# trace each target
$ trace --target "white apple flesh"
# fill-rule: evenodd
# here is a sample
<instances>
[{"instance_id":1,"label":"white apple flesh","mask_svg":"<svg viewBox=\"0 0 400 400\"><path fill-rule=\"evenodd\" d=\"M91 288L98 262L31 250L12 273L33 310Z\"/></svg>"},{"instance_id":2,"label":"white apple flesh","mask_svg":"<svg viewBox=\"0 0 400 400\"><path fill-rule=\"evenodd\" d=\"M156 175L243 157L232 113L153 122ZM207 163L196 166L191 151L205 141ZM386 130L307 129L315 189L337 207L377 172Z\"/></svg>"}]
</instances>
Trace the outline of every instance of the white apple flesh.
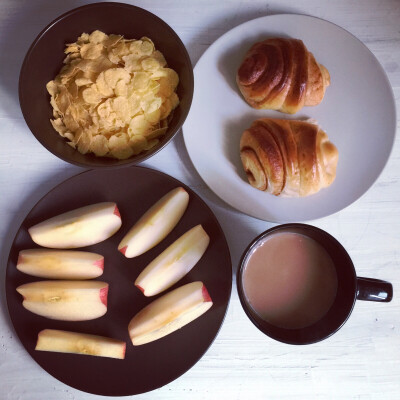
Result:
<instances>
[{"instance_id":1,"label":"white apple flesh","mask_svg":"<svg viewBox=\"0 0 400 400\"><path fill-rule=\"evenodd\" d=\"M66 250L34 249L27 249L19 252L18 261L16 266L18 270L29 275L43 278L56 279L92 279L98 277L103 274L104 266L104 256L94 253L80 251Z\"/></svg>"},{"instance_id":2,"label":"white apple flesh","mask_svg":"<svg viewBox=\"0 0 400 400\"><path fill-rule=\"evenodd\" d=\"M197 225L184 234L173 243L149 264L145 268L140 274L134 284L143 292L145 296L151 296L156 295L167 289L176 283L194 267L203 255L207 248L210 240L209 237L201 225Z\"/></svg>"},{"instance_id":3,"label":"white apple flesh","mask_svg":"<svg viewBox=\"0 0 400 400\"><path fill-rule=\"evenodd\" d=\"M155 300L140 311L131 320L128 327L130 337L134 346L145 344L159 339L179 329L204 314L213 304L210 296L206 288L202 282L198 281L187 284L172 291Z\"/></svg>"},{"instance_id":4,"label":"white apple flesh","mask_svg":"<svg viewBox=\"0 0 400 400\"><path fill-rule=\"evenodd\" d=\"M35 350L52 352L71 353L121 359L125 359L126 343L115 339L95 335L58 330L46 329L39 332Z\"/></svg>"},{"instance_id":5,"label":"white apple flesh","mask_svg":"<svg viewBox=\"0 0 400 400\"><path fill-rule=\"evenodd\" d=\"M118 249L121 252L128 258L139 256L155 246L159 243L170 233L180 220L188 205L189 195L182 187L178 187L169 192L165 195L150 208L146 212L134 225L125 236L119 244Z\"/></svg>"},{"instance_id":6,"label":"white apple flesh","mask_svg":"<svg viewBox=\"0 0 400 400\"><path fill-rule=\"evenodd\" d=\"M121 218L116 203L112 202L103 202L79 208L59 215L51 218L29 228L28 231L33 241L39 245L44 247L62 249L67 249L83 247L98 243L107 239L117 232L121 226Z\"/></svg>"},{"instance_id":7,"label":"white apple flesh","mask_svg":"<svg viewBox=\"0 0 400 400\"><path fill-rule=\"evenodd\" d=\"M19 286L17 290L23 297L23 306L28 310L38 315L52 319L68 321L82 321L95 319L104 315L107 311L108 283L97 281L38 281Z\"/></svg>"}]
</instances>

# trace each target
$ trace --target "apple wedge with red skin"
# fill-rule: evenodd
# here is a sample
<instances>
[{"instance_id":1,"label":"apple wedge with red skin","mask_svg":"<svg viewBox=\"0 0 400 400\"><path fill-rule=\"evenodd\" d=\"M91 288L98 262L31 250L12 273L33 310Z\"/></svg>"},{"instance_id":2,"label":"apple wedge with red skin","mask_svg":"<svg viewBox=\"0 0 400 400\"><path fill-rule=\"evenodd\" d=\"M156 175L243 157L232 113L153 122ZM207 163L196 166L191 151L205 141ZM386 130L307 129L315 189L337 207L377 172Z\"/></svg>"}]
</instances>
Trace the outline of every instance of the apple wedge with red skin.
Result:
<instances>
[{"instance_id":1,"label":"apple wedge with red skin","mask_svg":"<svg viewBox=\"0 0 400 400\"><path fill-rule=\"evenodd\" d=\"M197 263L203 255L208 246L210 239L201 225L197 225L188 231L179 238L166 249L149 264L145 268L136 279L135 284L146 296L151 296L156 295L167 289L173 285L186 275Z\"/></svg>"},{"instance_id":2,"label":"apple wedge with red skin","mask_svg":"<svg viewBox=\"0 0 400 400\"><path fill-rule=\"evenodd\" d=\"M83 321L95 319L104 315L107 311L107 303L109 284L99 281L55 281L39 281L25 284L20 286L16 289L23 297L23 301L22 305L28 310L38 315L51 319L69 321Z\"/></svg>"},{"instance_id":3,"label":"apple wedge with red skin","mask_svg":"<svg viewBox=\"0 0 400 400\"><path fill-rule=\"evenodd\" d=\"M48 219L29 228L28 231L33 241L37 244L44 247L59 249L69 249L83 247L99 243L109 238L118 231L122 223L120 214L115 202L102 202L72 210Z\"/></svg>"},{"instance_id":4,"label":"apple wedge with red skin","mask_svg":"<svg viewBox=\"0 0 400 400\"><path fill-rule=\"evenodd\" d=\"M159 200L151 207L145 213L134 225L123 238L117 249L128 258L132 258L141 255L155 246L163 240L173 229L177 224L183 215L188 205L189 196L185 189L179 187L170 191Z\"/></svg>"},{"instance_id":5,"label":"apple wedge with red skin","mask_svg":"<svg viewBox=\"0 0 400 400\"><path fill-rule=\"evenodd\" d=\"M119 359L125 359L126 343L115 339L89 334L65 331L61 330L46 329L39 332L35 350L41 351L69 353L105 357Z\"/></svg>"},{"instance_id":6,"label":"apple wedge with red skin","mask_svg":"<svg viewBox=\"0 0 400 400\"><path fill-rule=\"evenodd\" d=\"M79 280L91 279L102 276L104 268L104 257L99 254L81 251L67 250L35 249L27 249L19 251L18 261L16 267L18 270L26 274L42 278L57 279L81 279Z\"/></svg>"},{"instance_id":7,"label":"apple wedge with red skin","mask_svg":"<svg viewBox=\"0 0 400 400\"><path fill-rule=\"evenodd\" d=\"M213 304L210 296L205 286L202 282L198 281L187 284L172 291L155 300L140 311L133 317L129 324L128 328L130 337L134 346L145 344L159 339L181 328L199 317L207 311Z\"/></svg>"}]
</instances>

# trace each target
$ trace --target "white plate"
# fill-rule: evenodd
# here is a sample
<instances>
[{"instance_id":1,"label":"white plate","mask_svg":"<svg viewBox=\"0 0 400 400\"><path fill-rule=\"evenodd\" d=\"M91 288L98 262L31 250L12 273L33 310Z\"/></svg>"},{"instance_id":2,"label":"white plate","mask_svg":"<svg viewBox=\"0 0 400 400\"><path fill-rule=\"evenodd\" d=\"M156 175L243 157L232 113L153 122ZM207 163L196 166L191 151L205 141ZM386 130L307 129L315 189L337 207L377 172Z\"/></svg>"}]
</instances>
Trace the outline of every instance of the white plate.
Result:
<instances>
[{"instance_id":1,"label":"white plate","mask_svg":"<svg viewBox=\"0 0 400 400\"><path fill-rule=\"evenodd\" d=\"M396 128L396 113L393 92L383 69L375 57L362 42L343 29L329 22L317 18L300 15L274 15L256 19L243 24L225 34L209 47L198 62L194 70L195 80L195 90L191 110L183 129L185 143L192 162L203 179L218 196L233 207L249 215L272 222L304 221L324 217L336 212L351 204L367 191L379 176L385 165L392 149ZM243 170L239 153L239 143L242 132L257 118L272 117L299 119L308 117L316 119L339 150L339 159L336 179L332 185L314 195L303 198L280 198L258 190L250 186ZM309 51L313 53L317 61L327 67L331 76L331 83L322 102L316 107L305 107L297 114L291 115L269 110L254 110L244 101L236 85L235 78L236 72L246 52L253 43L272 36L282 36L302 39Z\"/></svg>"}]
</instances>

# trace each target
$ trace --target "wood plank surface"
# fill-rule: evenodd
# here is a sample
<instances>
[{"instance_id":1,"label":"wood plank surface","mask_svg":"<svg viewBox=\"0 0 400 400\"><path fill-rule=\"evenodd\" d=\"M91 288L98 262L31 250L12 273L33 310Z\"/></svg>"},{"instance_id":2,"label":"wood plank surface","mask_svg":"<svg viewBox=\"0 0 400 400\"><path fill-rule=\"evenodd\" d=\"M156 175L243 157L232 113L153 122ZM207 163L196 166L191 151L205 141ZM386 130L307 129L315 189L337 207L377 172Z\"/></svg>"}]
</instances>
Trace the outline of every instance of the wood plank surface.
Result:
<instances>
[{"instance_id":1,"label":"wood plank surface","mask_svg":"<svg viewBox=\"0 0 400 400\"><path fill-rule=\"evenodd\" d=\"M388 280L394 284L394 300L388 304L357 302L351 318L339 332L323 342L308 346L292 346L279 343L266 337L251 324L241 307L234 282L231 301L225 322L217 338L205 356L189 371L180 378L162 388L134 398L147 399L317 399L400 400L400 299L398 292L400 285L400 142L398 134L391 156L381 176L368 192L349 207L331 216L310 223L328 231L344 245L354 262L358 275ZM0 7L0 301L0 400L85 400L103 397L86 394L62 384L43 371L28 355L15 335L7 311L4 289L5 271L9 248L21 222L36 202L54 186L83 169L66 164L51 154L37 142L24 122L19 106L17 86L19 70L25 53L36 34L53 19L65 11L86 3L87 1L1 0ZM398 128L400 120L400 2L395 0L354 0L210 1L152 0L129 2L147 9L165 20L179 35L187 47L194 65L209 45L224 33L241 23L260 16L282 13L296 13L317 16L338 24L359 38L376 56L387 74L396 98ZM247 216L231 208L214 195L197 174L188 155L181 133L167 147L143 164L165 172L187 184L203 197L215 213L225 232L230 248L235 272L242 252L254 237L273 225Z\"/></svg>"}]
</instances>

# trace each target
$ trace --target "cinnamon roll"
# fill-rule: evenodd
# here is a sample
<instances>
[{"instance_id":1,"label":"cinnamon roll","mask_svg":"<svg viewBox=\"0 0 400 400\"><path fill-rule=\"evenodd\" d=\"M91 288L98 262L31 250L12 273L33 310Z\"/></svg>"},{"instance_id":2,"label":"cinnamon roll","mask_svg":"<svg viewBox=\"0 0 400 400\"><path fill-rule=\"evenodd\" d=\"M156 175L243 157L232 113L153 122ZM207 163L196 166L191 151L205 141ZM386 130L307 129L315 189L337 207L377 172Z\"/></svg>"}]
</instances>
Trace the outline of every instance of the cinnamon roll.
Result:
<instances>
[{"instance_id":1,"label":"cinnamon roll","mask_svg":"<svg viewBox=\"0 0 400 400\"><path fill-rule=\"evenodd\" d=\"M295 197L311 195L332 184L335 178L338 159L338 150L329 140L327 135L317 124L303 121L276 119L260 119L253 122L250 128L243 132L240 143L240 155L249 183L257 189L268 192L277 196L286 196Z\"/></svg>"},{"instance_id":2,"label":"cinnamon roll","mask_svg":"<svg viewBox=\"0 0 400 400\"><path fill-rule=\"evenodd\" d=\"M297 39L271 38L255 44L250 48L238 70L236 78L239 89L249 105L257 109L270 109L292 114L297 112L304 106L311 106L319 104L323 98L327 87L330 83L330 76L328 70L322 65L317 63L312 53L308 51L303 42Z\"/></svg>"}]
</instances>

